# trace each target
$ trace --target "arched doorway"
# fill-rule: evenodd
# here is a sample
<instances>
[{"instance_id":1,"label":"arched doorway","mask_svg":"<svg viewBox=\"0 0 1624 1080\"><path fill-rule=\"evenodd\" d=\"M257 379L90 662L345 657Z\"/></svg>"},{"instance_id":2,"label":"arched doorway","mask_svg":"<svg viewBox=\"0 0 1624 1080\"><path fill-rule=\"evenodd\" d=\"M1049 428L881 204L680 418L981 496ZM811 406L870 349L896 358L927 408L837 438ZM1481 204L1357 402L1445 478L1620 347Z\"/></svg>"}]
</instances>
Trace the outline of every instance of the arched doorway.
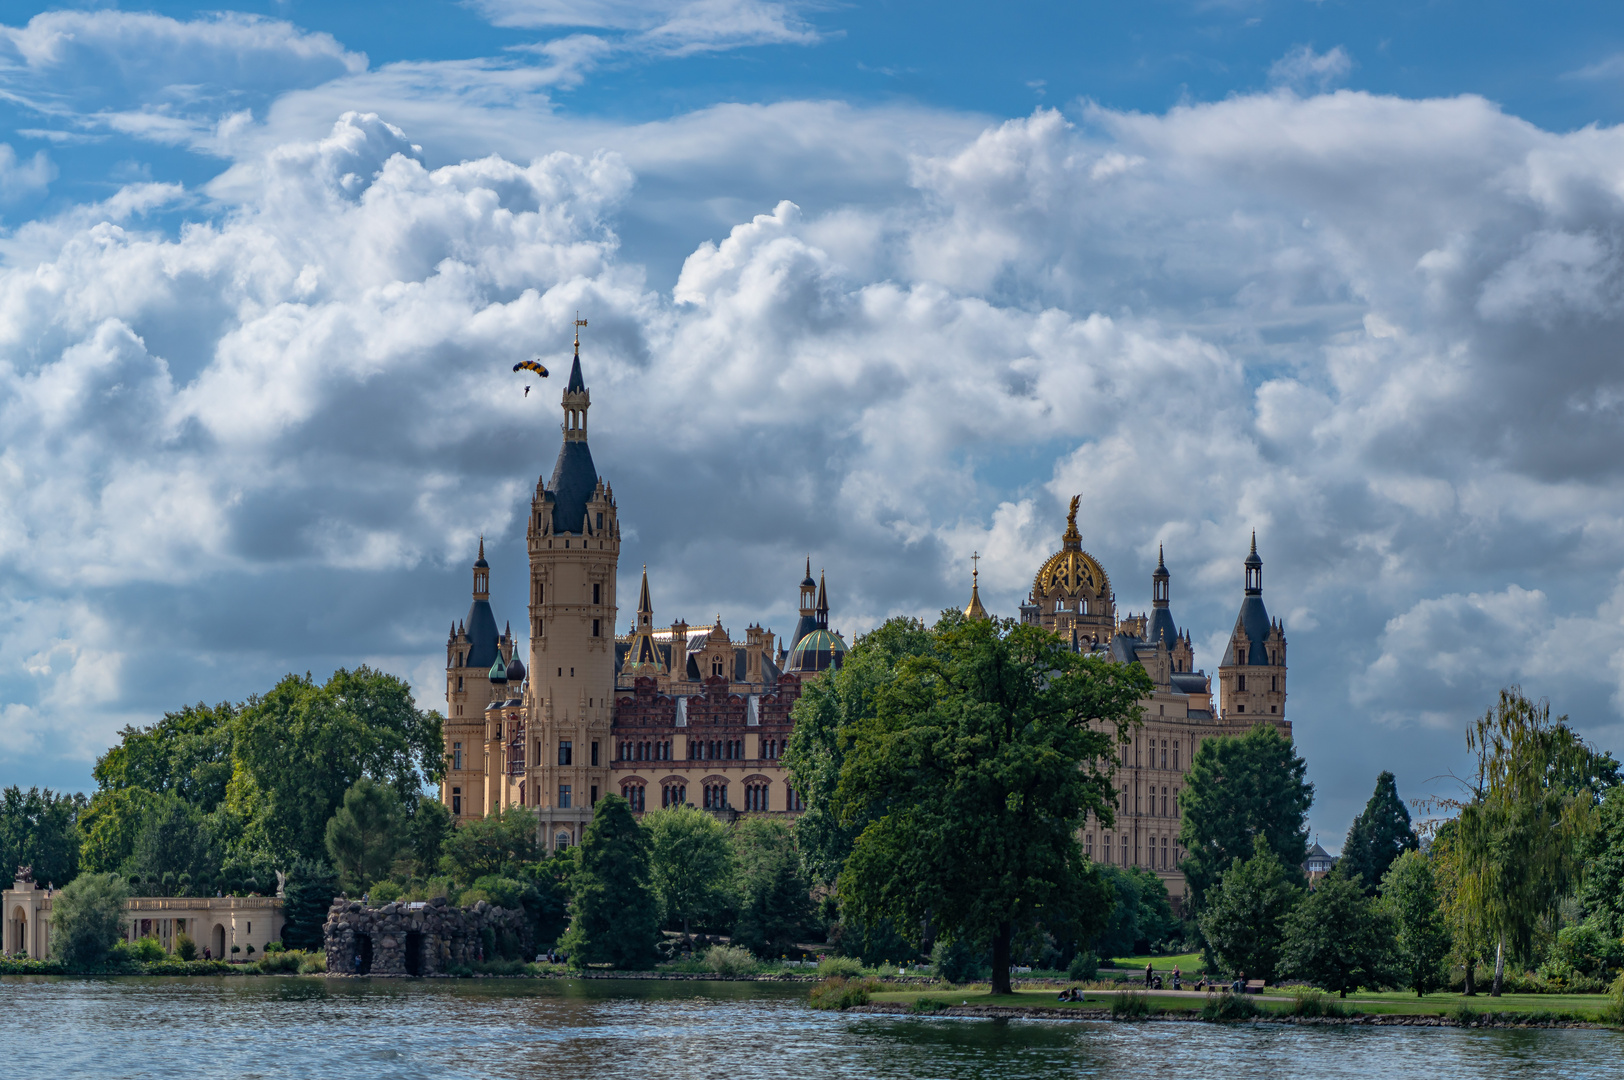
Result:
<instances>
[{"instance_id":1,"label":"arched doorway","mask_svg":"<svg viewBox=\"0 0 1624 1080\"><path fill-rule=\"evenodd\" d=\"M27 913L20 905L14 909L13 920L13 936L11 951L24 953L28 953L27 921Z\"/></svg>"},{"instance_id":2,"label":"arched doorway","mask_svg":"<svg viewBox=\"0 0 1624 1080\"><path fill-rule=\"evenodd\" d=\"M212 958L217 960L226 959L226 933L223 924L216 924L211 934L212 948L211 946Z\"/></svg>"}]
</instances>

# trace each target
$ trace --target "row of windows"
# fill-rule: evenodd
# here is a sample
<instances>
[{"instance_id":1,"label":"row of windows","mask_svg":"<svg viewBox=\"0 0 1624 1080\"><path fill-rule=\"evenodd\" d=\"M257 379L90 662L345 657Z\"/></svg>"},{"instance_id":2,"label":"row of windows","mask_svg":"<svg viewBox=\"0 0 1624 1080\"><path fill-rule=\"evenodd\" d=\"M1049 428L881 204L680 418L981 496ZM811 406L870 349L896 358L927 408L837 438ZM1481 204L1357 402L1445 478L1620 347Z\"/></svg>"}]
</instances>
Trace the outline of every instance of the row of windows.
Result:
<instances>
[{"instance_id":1,"label":"row of windows","mask_svg":"<svg viewBox=\"0 0 1624 1080\"><path fill-rule=\"evenodd\" d=\"M689 740L689 759L694 760L744 760L744 740Z\"/></svg>"},{"instance_id":2,"label":"row of windows","mask_svg":"<svg viewBox=\"0 0 1624 1080\"><path fill-rule=\"evenodd\" d=\"M623 741L618 744L618 759L624 761L671 760L672 752L672 743L668 740L664 741L639 742Z\"/></svg>"},{"instance_id":3,"label":"row of windows","mask_svg":"<svg viewBox=\"0 0 1624 1080\"><path fill-rule=\"evenodd\" d=\"M1136 784L1133 799L1133 813L1137 815L1145 813L1151 816L1179 816L1179 789L1175 787L1171 789L1171 804L1168 786L1163 786L1160 790L1160 800L1158 812L1158 793L1155 785L1150 785L1148 793L1148 807L1142 808L1142 796ZM1119 791L1120 810L1124 815L1129 811L1129 790L1126 784Z\"/></svg>"},{"instance_id":4,"label":"row of windows","mask_svg":"<svg viewBox=\"0 0 1624 1080\"><path fill-rule=\"evenodd\" d=\"M1181 755L1179 740L1171 740L1171 751L1169 751L1169 740L1161 739L1159 747L1155 738L1150 738L1146 747L1140 739L1133 742L1133 767L1158 767L1158 749L1159 751L1159 768L1177 771L1181 768ZM1128 746L1124 743L1119 750L1118 764L1126 769L1128 763Z\"/></svg>"},{"instance_id":5,"label":"row of windows","mask_svg":"<svg viewBox=\"0 0 1624 1080\"><path fill-rule=\"evenodd\" d=\"M686 788L684 784L676 783L662 784L662 807L668 807L686 804Z\"/></svg>"},{"instance_id":6,"label":"row of windows","mask_svg":"<svg viewBox=\"0 0 1624 1080\"><path fill-rule=\"evenodd\" d=\"M628 800L631 810L641 813L645 808L645 786L638 784L628 784L621 787L621 795Z\"/></svg>"},{"instance_id":7,"label":"row of windows","mask_svg":"<svg viewBox=\"0 0 1624 1080\"><path fill-rule=\"evenodd\" d=\"M1152 869L1175 869L1182 858L1182 849L1164 836L1159 841L1154 837L1146 839L1147 860L1143 865ZM1132 849L1130 836L1120 837L1120 843L1114 847L1112 835L1108 833L1101 836L1102 849L1100 861L1106 863L1118 862L1122 866L1141 865L1137 851ZM1088 833L1085 837L1085 853L1090 859L1094 858L1094 836Z\"/></svg>"},{"instance_id":8,"label":"row of windows","mask_svg":"<svg viewBox=\"0 0 1624 1080\"><path fill-rule=\"evenodd\" d=\"M1238 692L1245 692L1247 689L1247 676L1243 674L1236 675L1237 683L1236 688ZM1278 688L1279 676L1269 676L1269 692L1277 692Z\"/></svg>"}]
</instances>

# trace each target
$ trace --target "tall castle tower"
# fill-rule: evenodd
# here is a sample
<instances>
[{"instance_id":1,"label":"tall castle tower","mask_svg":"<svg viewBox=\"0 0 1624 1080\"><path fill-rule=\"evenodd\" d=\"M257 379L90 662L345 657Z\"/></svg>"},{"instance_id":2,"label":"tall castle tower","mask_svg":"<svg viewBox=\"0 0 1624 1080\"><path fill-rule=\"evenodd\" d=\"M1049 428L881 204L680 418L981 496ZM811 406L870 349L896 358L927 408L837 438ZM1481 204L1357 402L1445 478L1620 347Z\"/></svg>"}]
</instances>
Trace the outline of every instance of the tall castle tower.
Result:
<instances>
[{"instance_id":1,"label":"tall castle tower","mask_svg":"<svg viewBox=\"0 0 1624 1080\"><path fill-rule=\"evenodd\" d=\"M572 368L561 402L564 411L563 440L551 479L537 484L527 531L530 572L530 661L523 708L529 727L523 747L524 804L536 807L546 848L577 842L597 800L609 792L610 734L616 675L616 583L621 534L612 489L597 475L588 444L589 392L582 377L577 330Z\"/></svg>"},{"instance_id":2,"label":"tall castle tower","mask_svg":"<svg viewBox=\"0 0 1624 1080\"><path fill-rule=\"evenodd\" d=\"M1269 616L1262 598L1262 561L1257 551L1254 531L1250 551L1244 563L1244 597L1231 638L1219 668L1222 719L1232 724L1251 725L1260 722L1270 722L1287 738L1291 738L1291 724L1285 718L1286 682L1286 641L1282 624Z\"/></svg>"}]
</instances>

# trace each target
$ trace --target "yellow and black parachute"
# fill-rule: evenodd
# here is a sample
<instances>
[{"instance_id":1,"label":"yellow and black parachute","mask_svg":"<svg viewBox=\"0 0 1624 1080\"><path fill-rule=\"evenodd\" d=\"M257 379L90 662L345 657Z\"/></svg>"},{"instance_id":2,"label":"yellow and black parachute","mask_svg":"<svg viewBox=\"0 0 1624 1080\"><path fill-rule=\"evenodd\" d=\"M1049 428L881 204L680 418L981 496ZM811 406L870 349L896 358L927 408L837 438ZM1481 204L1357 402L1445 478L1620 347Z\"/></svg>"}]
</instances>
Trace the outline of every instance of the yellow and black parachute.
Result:
<instances>
[{"instance_id":1,"label":"yellow and black parachute","mask_svg":"<svg viewBox=\"0 0 1624 1080\"><path fill-rule=\"evenodd\" d=\"M528 370L533 372L543 378L547 378L549 373L546 367L536 361L524 361L515 364L512 369L515 373L521 370Z\"/></svg>"}]
</instances>

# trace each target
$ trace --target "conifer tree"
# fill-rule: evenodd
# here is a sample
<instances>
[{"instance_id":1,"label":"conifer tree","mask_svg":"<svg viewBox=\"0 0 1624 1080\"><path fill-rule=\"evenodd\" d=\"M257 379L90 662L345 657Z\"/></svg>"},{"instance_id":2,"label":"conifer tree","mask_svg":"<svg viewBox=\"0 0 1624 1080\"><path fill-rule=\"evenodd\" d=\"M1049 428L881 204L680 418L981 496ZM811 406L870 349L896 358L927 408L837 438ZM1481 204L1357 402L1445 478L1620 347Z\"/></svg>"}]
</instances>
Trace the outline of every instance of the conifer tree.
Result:
<instances>
[{"instance_id":1,"label":"conifer tree","mask_svg":"<svg viewBox=\"0 0 1624 1080\"><path fill-rule=\"evenodd\" d=\"M1404 852L1419 850L1419 841L1412 827L1410 815L1397 793L1394 774L1385 770L1378 778L1375 789L1363 812L1353 823L1344 842L1340 864L1345 874L1358 883L1369 893L1377 892L1391 863Z\"/></svg>"},{"instance_id":2,"label":"conifer tree","mask_svg":"<svg viewBox=\"0 0 1624 1080\"><path fill-rule=\"evenodd\" d=\"M649 884L648 839L623 797L610 795L600 800L580 844L579 867L572 875L573 907L571 925L559 943L573 968L602 963L621 969L647 969L657 959L658 921L657 903Z\"/></svg>"},{"instance_id":3,"label":"conifer tree","mask_svg":"<svg viewBox=\"0 0 1624 1080\"><path fill-rule=\"evenodd\" d=\"M810 890L802 871L791 828L783 822L747 818L736 826L733 839L738 865L739 915L732 935L734 943L764 958L782 955L795 948L799 935L811 918Z\"/></svg>"}]
</instances>

